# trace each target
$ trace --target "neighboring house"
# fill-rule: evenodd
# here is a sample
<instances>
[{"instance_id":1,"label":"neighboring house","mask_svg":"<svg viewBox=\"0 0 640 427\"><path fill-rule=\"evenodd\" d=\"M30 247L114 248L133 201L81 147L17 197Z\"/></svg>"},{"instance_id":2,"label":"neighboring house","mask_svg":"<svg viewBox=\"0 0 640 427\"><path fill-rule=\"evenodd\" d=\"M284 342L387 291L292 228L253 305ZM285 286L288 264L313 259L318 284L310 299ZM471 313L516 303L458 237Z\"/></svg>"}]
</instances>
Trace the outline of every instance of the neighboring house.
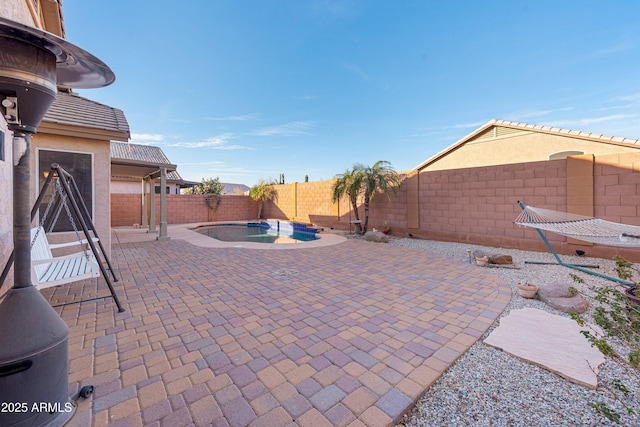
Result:
<instances>
[{"instance_id":1,"label":"neighboring house","mask_svg":"<svg viewBox=\"0 0 640 427\"><path fill-rule=\"evenodd\" d=\"M161 167L168 168L166 179L165 194L180 194L180 189L185 186L185 182L176 170L176 165L172 164L161 148L148 145L134 144L123 142L111 141L111 193L122 194L142 194L142 189L140 172L139 167L148 167L157 170ZM159 183L155 183L155 194L160 194L160 187Z\"/></svg>"},{"instance_id":2,"label":"neighboring house","mask_svg":"<svg viewBox=\"0 0 640 427\"><path fill-rule=\"evenodd\" d=\"M418 172L476 167L559 159L575 155L587 154L600 155L640 152L640 141L636 140L545 126L498 120L492 120L425 161L415 168Z\"/></svg>"},{"instance_id":3,"label":"neighboring house","mask_svg":"<svg viewBox=\"0 0 640 427\"><path fill-rule=\"evenodd\" d=\"M223 183L224 187L221 193L221 194L226 195L246 195L250 189L251 188L243 184L241 184Z\"/></svg>"},{"instance_id":4,"label":"neighboring house","mask_svg":"<svg viewBox=\"0 0 640 427\"><path fill-rule=\"evenodd\" d=\"M224 186L220 194L225 195L248 195L249 189L251 188L243 184L221 183ZM193 187L194 187L201 183L201 182L185 181L181 188L186 190L181 193L186 194L191 194L190 191L193 191Z\"/></svg>"}]
</instances>

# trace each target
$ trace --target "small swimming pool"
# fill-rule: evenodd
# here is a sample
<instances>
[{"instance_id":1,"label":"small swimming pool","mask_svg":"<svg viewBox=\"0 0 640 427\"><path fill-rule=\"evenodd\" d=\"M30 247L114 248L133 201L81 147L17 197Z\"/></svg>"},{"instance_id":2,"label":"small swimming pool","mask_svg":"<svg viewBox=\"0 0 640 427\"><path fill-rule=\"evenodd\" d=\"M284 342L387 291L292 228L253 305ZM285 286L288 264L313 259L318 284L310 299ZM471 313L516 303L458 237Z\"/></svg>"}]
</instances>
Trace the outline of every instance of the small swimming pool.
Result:
<instances>
[{"instance_id":1,"label":"small swimming pool","mask_svg":"<svg viewBox=\"0 0 640 427\"><path fill-rule=\"evenodd\" d=\"M286 244L292 244L317 240L316 229L309 228L304 224L286 222L282 221L271 220L258 223L238 224L221 224L201 227L194 229L199 233L221 241L230 242L244 242Z\"/></svg>"}]
</instances>

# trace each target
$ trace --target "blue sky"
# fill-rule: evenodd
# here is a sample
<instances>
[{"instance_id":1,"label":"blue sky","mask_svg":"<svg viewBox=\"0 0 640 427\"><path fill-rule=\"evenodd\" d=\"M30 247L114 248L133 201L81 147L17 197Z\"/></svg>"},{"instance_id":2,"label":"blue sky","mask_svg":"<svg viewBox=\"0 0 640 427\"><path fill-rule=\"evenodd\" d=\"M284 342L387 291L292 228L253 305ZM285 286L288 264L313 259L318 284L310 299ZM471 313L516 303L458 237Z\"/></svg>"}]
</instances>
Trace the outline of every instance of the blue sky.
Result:
<instances>
[{"instance_id":1,"label":"blue sky","mask_svg":"<svg viewBox=\"0 0 640 427\"><path fill-rule=\"evenodd\" d=\"M103 1L63 0L67 39L104 60L116 72L116 82L110 87L80 91L81 95L123 110L131 126L132 142L160 146L186 180L219 177L221 181L254 185L260 178L275 179L284 172L286 182L329 179L357 162L369 165L380 159L390 161L397 171L409 170L493 118L640 139L640 1L497 1L231 0L169 1L117 0Z\"/></svg>"}]
</instances>

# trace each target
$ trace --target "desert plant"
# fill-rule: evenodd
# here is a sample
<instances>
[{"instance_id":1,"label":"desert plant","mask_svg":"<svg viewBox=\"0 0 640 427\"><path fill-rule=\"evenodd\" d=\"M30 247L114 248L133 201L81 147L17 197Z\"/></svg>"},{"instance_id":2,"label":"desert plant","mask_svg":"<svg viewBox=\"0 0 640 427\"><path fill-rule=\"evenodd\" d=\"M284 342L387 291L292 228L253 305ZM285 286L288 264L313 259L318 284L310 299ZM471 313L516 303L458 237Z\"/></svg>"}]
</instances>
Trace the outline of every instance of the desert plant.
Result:
<instances>
[{"instance_id":1,"label":"desert plant","mask_svg":"<svg viewBox=\"0 0 640 427\"><path fill-rule=\"evenodd\" d=\"M363 232L366 233L368 227L369 215L369 207L371 200L373 200L378 193L386 194L390 199L389 190L395 194L396 190L401 184L400 176L396 172L388 161L379 160L372 166L355 165L361 170L362 175L362 185L364 197L365 223L364 221Z\"/></svg>"},{"instance_id":2,"label":"desert plant","mask_svg":"<svg viewBox=\"0 0 640 427\"><path fill-rule=\"evenodd\" d=\"M358 205L358 197L361 193L362 181L362 172L354 166L352 169L347 169L344 173L334 176L335 181L332 187L332 199L334 203L345 197L349 198L355 217L355 219L359 221Z\"/></svg>"},{"instance_id":3,"label":"desert plant","mask_svg":"<svg viewBox=\"0 0 640 427\"><path fill-rule=\"evenodd\" d=\"M201 194L213 194L220 195L224 187L224 184L220 183L219 179L217 176L216 178L202 179L201 183L194 186L191 192L187 191L187 193L203 195Z\"/></svg>"},{"instance_id":4,"label":"desert plant","mask_svg":"<svg viewBox=\"0 0 640 427\"><path fill-rule=\"evenodd\" d=\"M249 193L251 199L258 202L258 218L262 218L263 208L265 202L276 198L277 194L274 187L277 183L273 180L269 181L262 179L260 179L258 183L250 188Z\"/></svg>"},{"instance_id":5,"label":"desert plant","mask_svg":"<svg viewBox=\"0 0 640 427\"><path fill-rule=\"evenodd\" d=\"M584 296L593 300L593 320L604 331L604 336L589 326L580 314L571 313L571 317L581 326L587 327L581 331L585 338L605 356L619 366L625 374L627 380L636 382L640 381L640 306L634 302L623 292L617 289L618 286L604 286L591 288L595 296L580 292ZM628 414L636 414L635 410L626 404L622 397L628 396L629 391L621 379L614 379L610 385L602 384L609 393L624 406ZM630 262L620 257L615 257L617 275L624 280L630 280L635 272L639 271ZM621 415L603 402L598 402L590 404L596 411L610 420L616 422L621 422ZM570 274L575 283L584 283L584 279L574 274Z\"/></svg>"},{"instance_id":6,"label":"desert plant","mask_svg":"<svg viewBox=\"0 0 640 427\"><path fill-rule=\"evenodd\" d=\"M354 164L351 169L347 169L344 173L335 176L335 182L332 190L334 203L346 195L350 200L356 219L359 220L359 216L357 207L358 197L363 194L363 202L365 214L365 221L362 229L362 233L366 233L368 227L370 202L374 199L377 194L385 194L389 197L389 191L395 192L401 183L401 179L388 161L379 160L372 166L368 166L361 164Z\"/></svg>"}]
</instances>

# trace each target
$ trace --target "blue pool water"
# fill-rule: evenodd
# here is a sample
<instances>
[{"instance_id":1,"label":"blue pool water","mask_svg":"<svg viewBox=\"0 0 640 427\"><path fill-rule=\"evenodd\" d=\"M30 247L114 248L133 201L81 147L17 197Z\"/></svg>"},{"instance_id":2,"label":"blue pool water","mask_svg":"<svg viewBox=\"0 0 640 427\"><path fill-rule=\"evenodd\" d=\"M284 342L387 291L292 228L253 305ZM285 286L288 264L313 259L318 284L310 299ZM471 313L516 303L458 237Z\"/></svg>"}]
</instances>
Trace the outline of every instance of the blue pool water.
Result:
<instances>
[{"instance_id":1,"label":"blue pool water","mask_svg":"<svg viewBox=\"0 0 640 427\"><path fill-rule=\"evenodd\" d=\"M318 239L316 235L317 230L308 228L305 224L294 223L270 220L259 223L239 224L223 224L200 227L194 231L222 241L229 242L240 242L273 243L282 244L306 242Z\"/></svg>"}]
</instances>

